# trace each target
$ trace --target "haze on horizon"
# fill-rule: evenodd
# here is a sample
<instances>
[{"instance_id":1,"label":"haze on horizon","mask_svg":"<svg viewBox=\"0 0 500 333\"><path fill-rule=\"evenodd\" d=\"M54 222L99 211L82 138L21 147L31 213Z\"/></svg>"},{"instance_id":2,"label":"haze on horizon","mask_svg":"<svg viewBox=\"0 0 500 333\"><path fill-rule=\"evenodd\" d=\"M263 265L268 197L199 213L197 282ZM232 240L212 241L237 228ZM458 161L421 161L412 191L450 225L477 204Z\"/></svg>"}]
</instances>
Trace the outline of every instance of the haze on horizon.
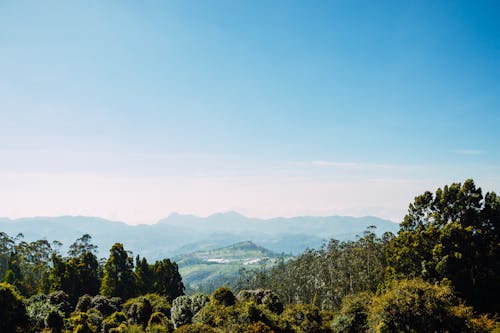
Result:
<instances>
[{"instance_id":1,"label":"haze on horizon","mask_svg":"<svg viewBox=\"0 0 500 333\"><path fill-rule=\"evenodd\" d=\"M235 211L248 216L265 218L281 216L316 215L376 216L399 221L416 195L439 186L471 178L485 191L500 191L500 5L498 1L386 1L382 2L362 1L213 1L105 1L4 1L0 2L0 216L11 217L75 215L95 216L132 223L153 223L175 211L204 216L218 212Z\"/></svg>"}]
</instances>

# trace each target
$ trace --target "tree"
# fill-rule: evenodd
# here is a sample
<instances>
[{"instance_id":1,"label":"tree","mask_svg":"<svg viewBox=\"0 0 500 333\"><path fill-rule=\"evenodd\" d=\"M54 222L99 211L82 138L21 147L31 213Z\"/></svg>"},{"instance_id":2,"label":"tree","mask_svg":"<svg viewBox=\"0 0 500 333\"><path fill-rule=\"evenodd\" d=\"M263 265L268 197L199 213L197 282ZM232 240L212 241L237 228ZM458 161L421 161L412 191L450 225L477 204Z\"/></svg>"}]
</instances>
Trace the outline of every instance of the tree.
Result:
<instances>
[{"instance_id":1,"label":"tree","mask_svg":"<svg viewBox=\"0 0 500 333\"><path fill-rule=\"evenodd\" d=\"M7 283L0 283L0 332L15 332L19 328L24 328L27 324L27 318L25 306L21 297L17 292L13 286Z\"/></svg>"},{"instance_id":2,"label":"tree","mask_svg":"<svg viewBox=\"0 0 500 333\"><path fill-rule=\"evenodd\" d=\"M153 266L149 265L145 257L140 260L139 254L136 258L135 270L134 273L136 278L136 282L137 288L140 294L145 294L150 293L154 291L154 281Z\"/></svg>"},{"instance_id":3,"label":"tree","mask_svg":"<svg viewBox=\"0 0 500 333\"><path fill-rule=\"evenodd\" d=\"M53 263L49 278L51 291L61 290L67 293L70 297L72 303L75 304L80 296L87 294L92 295L96 295L99 291L100 282L98 276L98 262L96 256L90 252L83 252L79 257L67 258L66 259L62 258L58 255L53 255L52 261Z\"/></svg>"},{"instance_id":4,"label":"tree","mask_svg":"<svg viewBox=\"0 0 500 333\"><path fill-rule=\"evenodd\" d=\"M467 180L463 184L457 183L437 189L435 194L428 192L416 197L402 223L398 236L391 240L386 252L388 264L387 279L395 276L419 277L431 281L450 280L459 296L463 298L480 311L494 312L500 309L499 299L492 291L500 285L500 252L498 226L500 222L500 199L494 192L488 193L483 197L481 188L477 188L472 180Z\"/></svg>"},{"instance_id":5,"label":"tree","mask_svg":"<svg viewBox=\"0 0 500 333\"><path fill-rule=\"evenodd\" d=\"M92 253L96 253L98 247L95 245L91 243L92 237L88 234L84 234L84 235L76 240L70 247L68 254L72 257L78 257L88 252Z\"/></svg>"},{"instance_id":6,"label":"tree","mask_svg":"<svg viewBox=\"0 0 500 333\"><path fill-rule=\"evenodd\" d=\"M349 294L367 291L375 292L379 284L383 282L386 266L385 249L393 236L389 232L378 238L372 228L368 228L357 240L341 242L336 240L332 240L317 250L308 250L297 257L286 262L283 260L279 261L270 269L243 272L237 287L241 289L254 289L263 288L273 290L284 304L293 304L297 303L314 304L322 309L338 309L341 304L343 297Z\"/></svg>"},{"instance_id":7,"label":"tree","mask_svg":"<svg viewBox=\"0 0 500 333\"><path fill-rule=\"evenodd\" d=\"M8 268L8 264L10 256L13 251L14 245L14 240L4 232L0 232L0 277L4 277L6 272Z\"/></svg>"},{"instance_id":8,"label":"tree","mask_svg":"<svg viewBox=\"0 0 500 333\"><path fill-rule=\"evenodd\" d=\"M124 249L122 244L118 243L115 243L110 250L110 255L104 267L104 274L100 291L103 296L112 297L114 296L119 297L125 300L135 296L136 292L135 279L133 271L133 260Z\"/></svg>"},{"instance_id":9,"label":"tree","mask_svg":"<svg viewBox=\"0 0 500 333\"><path fill-rule=\"evenodd\" d=\"M172 300L184 294L184 286L182 282L182 278L179 272L177 263L173 262L168 259L165 259L160 261L156 261L152 269L153 275L153 291L158 294L166 296L171 300Z\"/></svg>"}]
</instances>

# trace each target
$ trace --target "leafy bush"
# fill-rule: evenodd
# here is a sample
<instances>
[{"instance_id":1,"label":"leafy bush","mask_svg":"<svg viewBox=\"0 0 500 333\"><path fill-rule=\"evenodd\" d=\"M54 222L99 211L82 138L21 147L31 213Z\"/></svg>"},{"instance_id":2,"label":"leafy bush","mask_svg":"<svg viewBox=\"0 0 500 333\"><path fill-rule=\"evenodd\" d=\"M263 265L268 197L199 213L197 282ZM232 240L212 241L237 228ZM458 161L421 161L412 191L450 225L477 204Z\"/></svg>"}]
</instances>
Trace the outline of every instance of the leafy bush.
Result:
<instances>
[{"instance_id":1,"label":"leafy bush","mask_svg":"<svg viewBox=\"0 0 500 333\"><path fill-rule=\"evenodd\" d=\"M80 312L76 312L78 313L73 313L73 314L69 319L69 326L73 329L73 333L90 333L97 332L89 325L88 316L86 313Z\"/></svg>"},{"instance_id":2,"label":"leafy bush","mask_svg":"<svg viewBox=\"0 0 500 333\"><path fill-rule=\"evenodd\" d=\"M322 320L319 309L313 305L299 304L289 306L285 309L282 315L282 319L285 323L286 326L290 327L296 332L319 333L327 330L322 326Z\"/></svg>"},{"instance_id":3,"label":"leafy bush","mask_svg":"<svg viewBox=\"0 0 500 333\"><path fill-rule=\"evenodd\" d=\"M169 333L173 332L173 327L157 324L154 324L148 327L147 333Z\"/></svg>"},{"instance_id":4,"label":"leafy bush","mask_svg":"<svg viewBox=\"0 0 500 333\"><path fill-rule=\"evenodd\" d=\"M75 308L76 313L77 312L85 312L89 310L92 306L92 296L85 294L79 298Z\"/></svg>"},{"instance_id":5,"label":"leafy bush","mask_svg":"<svg viewBox=\"0 0 500 333\"><path fill-rule=\"evenodd\" d=\"M21 297L17 292L13 286L7 283L0 283L0 332L15 332L17 328L24 328L27 324L27 318L25 306Z\"/></svg>"},{"instance_id":6,"label":"leafy bush","mask_svg":"<svg viewBox=\"0 0 500 333\"><path fill-rule=\"evenodd\" d=\"M210 301L209 297L207 295L200 293L196 293L191 296L191 311L193 315L194 315L200 311L203 307L206 304Z\"/></svg>"},{"instance_id":7,"label":"leafy bush","mask_svg":"<svg viewBox=\"0 0 500 333\"><path fill-rule=\"evenodd\" d=\"M64 316L61 312L56 309L51 309L47 315L45 319L45 327L49 328L51 329L53 333L57 333L61 332L64 326Z\"/></svg>"},{"instance_id":8,"label":"leafy bush","mask_svg":"<svg viewBox=\"0 0 500 333\"><path fill-rule=\"evenodd\" d=\"M156 294L147 294L143 296L151 303L152 308L152 312L160 312L164 314L169 318L170 318L171 314L171 305L167 297Z\"/></svg>"},{"instance_id":9,"label":"leafy bush","mask_svg":"<svg viewBox=\"0 0 500 333\"><path fill-rule=\"evenodd\" d=\"M140 297L129 299L123 306L123 311L126 315L130 324L135 325L140 325L144 328L146 327L152 313L152 308L151 304L147 298L140 296Z\"/></svg>"},{"instance_id":10,"label":"leafy bush","mask_svg":"<svg viewBox=\"0 0 500 333\"><path fill-rule=\"evenodd\" d=\"M284 308L283 304L280 300L279 296L271 290L257 289L255 290L242 290L238 293L236 297L239 301L246 302L251 301L257 304L261 304L271 311L278 314L282 313Z\"/></svg>"},{"instance_id":11,"label":"leafy bush","mask_svg":"<svg viewBox=\"0 0 500 333\"><path fill-rule=\"evenodd\" d=\"M171 318L175 328L191 323L192 318L193 314L191 310L191 298L188 296L178 296L173 302L171 310Z\"/></svg>"},{"instance_id":12,"label":"leafy bush","mask_svg":"<svg viewBox=\"0 0 500 333\"><path fill-rule=\"evenodd\" d=\"M195 323L191 324L188 324L181 327L176 330L175 333L216 333L217 331L213 328L207 325L199 323Z\"/></svg>"},{"instance_id":13,"label":"leafy bush","mask_svg":"<svg viewBox=\"0 0 500 333\"><path fill-rule=\"evenodd\" d=\"M49 313L53 310L58 310L55 306L48 303L47 295L36 295L31 297L25 302L26 306L26 311L30 329L32 331L40 331L45 327L46 319Z\"/></svg>"},{"instance_id":14,"label":"leafy bush","mask_svg":"<svg viewBox=\"0 0 500 333\"><path fill-rule=\"evenodd\" d=\"M343 299L340 312L334 319L332 325L333 332L344 333L351 333L364 332L368 329L367 325L368 309L372 296L368 293L364 292L359 294L349 295Z\"/></svg>"},{"instance_id":15,"label":"leafy bush","mask_svg":"<svg viewBox=\"0 0 500 333\"><path fill-rule=\"evenodd\" d=\"M221 287L214 291L214 292L212 296L213 303L217 305L230 306L234 305L236 302L236 298L230 289L226 287Z\"/></svg>"},{"instance_id":16,"label":"leafy bush","mask_svg":"<svg viewBox=\"0 0 500 333\"><path fill-rule=\"evenodd\" d=\"M109 333L111 329L116 328L118 328L123 323L126 327L127 322L127 318L123 312L115 312L109 316L104 319L102 323L102 331L105 333Z\"/></svg>"},{"instance_id":17,"label":"leafy bush","mask_svg":"<svg viewBox=\"0 0 500 333\"><path fill-rule=\"evenodd\" d=\"M92 298L91 307L99 311L102 315L106 317L110 315L115 312L119 311L119 307L116 305L116 301L109 298L107 298L101 295L96 295L96 296Z\"/></svg>"},{"instance_id":18,"label":"leafy bush","mask_svg":"<svg viewBox=\"0 0 500 333\"><path fill-rule=\"evenodd\" d=\"M95 332L99 332L100 331L102 327L103 315L96 309L90 309L86 312L87 316L87 320L88 324Z\"/></svg>"},{"instance_id":19,"label":"leafy bush","mask_svg":"<svg viewBox=\"0 0 500 333\"><path fill-rule=\"evenodd\" d=\"M459 304L450 287L446 285L433 284L416 279L417 280L409 280L395 281L385 293L379 296L374 298L370 307L368 318L369 327L374 332L412 332L417 333L454 331L455 332L467 332L465 320L453 312L453 307Z\"/></svg>"},{"instance_id":20,"label":"leafy bush","mask_svg":"<svg viewBox=\"0 0 500 333\"><path fill-rule=\"evenodd\" d=\"M48 303L52 305L53 305L66 316L67 316L72 312L72 308L69 295L63 291L57 291L50 293L48 296Z\"/></svg>"},{"instance_id":21,"label":"leafy bush","mask_svg":"<svg viewBox=\"0 0 500 333\"><path fill-rule=\"evenodd\" d=\"M173 325L169 319L161 312L154 312L151 316L148 322L148 330L151 331L152 327L155 326L159 326L163 327L163 331L168 332L174 331L173 330ZM160 328L156 327L155 329L157 330Z\"/></svg>"}]
</instances>

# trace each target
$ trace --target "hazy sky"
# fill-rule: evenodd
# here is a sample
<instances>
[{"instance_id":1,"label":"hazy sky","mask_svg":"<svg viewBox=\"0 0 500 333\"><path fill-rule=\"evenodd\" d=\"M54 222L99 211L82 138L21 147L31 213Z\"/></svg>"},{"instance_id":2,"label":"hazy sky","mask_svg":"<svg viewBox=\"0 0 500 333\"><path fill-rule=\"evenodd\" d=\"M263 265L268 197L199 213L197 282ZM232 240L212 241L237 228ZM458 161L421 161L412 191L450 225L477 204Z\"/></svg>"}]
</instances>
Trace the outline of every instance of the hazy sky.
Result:
<instances>
[{"instance_id":1,"label":"hazy sky","mask_svg":"<svg viewBox=\"0 0 500 333\"><path fill-rule=\"evenodd\" d=\"M135 223L152 223L174 211L202 215L231 210L258 217L341 214L346 215L371 215L400 220L414 196L452 182L472 178L485 190L500 190L500 1L212 1L12 1L0 1L0 216L13 217L40 215L92 215Z\"/></svg>"}]
</instances>

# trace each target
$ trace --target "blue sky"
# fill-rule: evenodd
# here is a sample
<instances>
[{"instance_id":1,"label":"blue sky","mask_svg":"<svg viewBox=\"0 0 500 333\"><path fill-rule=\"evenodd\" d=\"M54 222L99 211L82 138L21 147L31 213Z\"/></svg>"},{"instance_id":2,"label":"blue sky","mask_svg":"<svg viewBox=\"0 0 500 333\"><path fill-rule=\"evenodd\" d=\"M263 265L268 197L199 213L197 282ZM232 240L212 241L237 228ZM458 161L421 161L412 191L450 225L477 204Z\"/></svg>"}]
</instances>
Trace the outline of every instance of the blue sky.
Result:
<instances>
[{"instance_id":1,"label":"blue sky","mask_svg":"<svg viewBox=\"0 0 500 333\"><path fill-rule=\"evenodd\" d=\"M151 223L173 211L203 215L234 209L248 215L264 217L312 214L374 215L399 220L416 194L452 182L472 178L486 190L499 190L500 186L500 4L496 1L157 1L140 2L132 1L0 1L0 183L1 216L80 214L94 215L136 223Z\"/></svg>"}]
</instances>

